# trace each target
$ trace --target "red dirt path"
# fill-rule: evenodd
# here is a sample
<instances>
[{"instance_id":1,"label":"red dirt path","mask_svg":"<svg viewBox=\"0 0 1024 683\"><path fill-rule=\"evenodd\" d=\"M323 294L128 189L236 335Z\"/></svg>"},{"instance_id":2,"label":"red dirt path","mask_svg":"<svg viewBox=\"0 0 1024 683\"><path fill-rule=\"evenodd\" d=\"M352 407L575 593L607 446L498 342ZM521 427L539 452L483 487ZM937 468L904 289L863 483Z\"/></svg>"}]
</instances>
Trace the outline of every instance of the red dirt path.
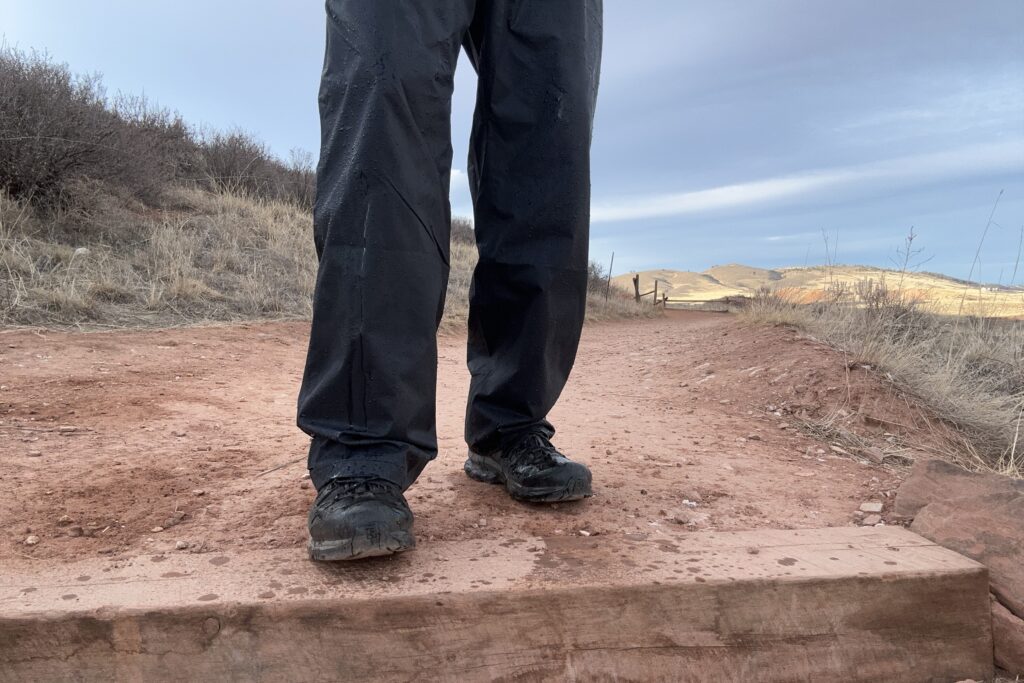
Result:
<instances>
[{"instance_id":1,"label":"red dirt path","mask_svg":"<svg viewBox=\"0 0 1024 683\"><path fill-rule=\"evenodd\" d=\"M862 423L863 414L904 424L908 442L930 437L910 423L921 415L867 370L848 370L846 358L783 328L749 328L728 315L672 312L661 320L591 324L586 328L576 368L552 419L559 429L555 444L594 468L596 496L579 504L528 506L512 502L499 489L467 480L461 470L464 454L461 425L468 382L463 336L451 335L440 338L438 409L440 455L408 494L421 547L435 540L485 537L519 539L576 534L605 535L611 551L617 535L669 538L698 529L796 528L856 524L855 510L865 500L886 501L904 471L837 454L797 429L796 415L814 420L841 408L845 423L885 445L882 429ZM303 323L262 323L249 325L103 333L11 331L0 334L0 562L64 562L99 553L113 556L255 548L304 546L306 508L314 495L301 462L307 440L294 426L293 414L308 326Z\"/></svg>"}]
</instances>

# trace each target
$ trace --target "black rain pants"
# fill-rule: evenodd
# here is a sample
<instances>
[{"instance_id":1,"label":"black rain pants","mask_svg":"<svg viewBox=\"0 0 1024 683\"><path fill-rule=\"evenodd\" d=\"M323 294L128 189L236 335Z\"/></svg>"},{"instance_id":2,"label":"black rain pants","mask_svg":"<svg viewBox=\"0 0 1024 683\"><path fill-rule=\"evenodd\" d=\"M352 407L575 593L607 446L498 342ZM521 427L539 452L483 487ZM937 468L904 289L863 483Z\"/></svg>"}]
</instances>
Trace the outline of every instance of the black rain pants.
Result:
<instances>
[{"instance_id":1,"label":"black rain pants","mask_svg":"<svg viewBox=\"0 0 1024 683\"><path fill-rule=\"evenodd\" d=\"M451 142L450 119L454 69L463 46L479 76L468 166L479 255L470 290L468 362L472 377L465 424L465 439L474 451L487 454L526 430L554 431L546 417L564 387L574 361L585 311L588 260L590 147L600 64L603 0L327 0L327 47L319 97L322 137L314 215L314 239L319 260L310 343L298 405L298 426L312 437L308 464L317 489L336 476L376 476L408 487L437 452L435 409L438 325L443 311L449 271Z\"/></svg>"}]
</instances>

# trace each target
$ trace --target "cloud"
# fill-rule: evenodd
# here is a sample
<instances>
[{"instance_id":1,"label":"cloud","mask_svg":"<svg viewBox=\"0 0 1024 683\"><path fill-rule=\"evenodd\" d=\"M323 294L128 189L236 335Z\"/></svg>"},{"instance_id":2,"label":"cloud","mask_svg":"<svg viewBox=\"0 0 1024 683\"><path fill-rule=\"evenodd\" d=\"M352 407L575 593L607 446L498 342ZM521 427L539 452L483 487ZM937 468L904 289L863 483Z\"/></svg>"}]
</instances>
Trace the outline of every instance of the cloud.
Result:
<instances>
[{"instance_id":1,"label":"cloud","mask_svg":"<svg viewBox=\"0 0 1024 683\"><path fill-rule=\"evenodd\" d=\"M867 164L818 170L700 190L642 195L598 201L592 205L592 222L599 223L667 217L749 207L791 199L820 197L827 191L832 198L839 193L924 184L953 178L1020 170L1024 169L1024 137L997 144L976 145L942 152L904 157Z\"/></svg>"}]
</instances>

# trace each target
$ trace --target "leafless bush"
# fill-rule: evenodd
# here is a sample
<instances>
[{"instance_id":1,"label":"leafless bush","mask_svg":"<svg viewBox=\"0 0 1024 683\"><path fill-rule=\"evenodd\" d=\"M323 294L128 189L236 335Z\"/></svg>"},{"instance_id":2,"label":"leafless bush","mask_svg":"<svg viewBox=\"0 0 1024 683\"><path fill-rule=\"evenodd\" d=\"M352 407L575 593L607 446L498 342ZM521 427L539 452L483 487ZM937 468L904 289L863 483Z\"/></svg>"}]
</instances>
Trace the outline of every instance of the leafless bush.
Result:
<instances>
[{"instance_id":1,"label":"leafless bush","mask_svg":"<svg viewBox=\"0 0 1024 683\"><path fill-rule=\"evenodd\" d=\"M53 63L44 55L24 53L2 46L0 54L0 183L13 197L29 197L38 207L57 208L73 203L76 183L84 178L106 182L114 192L151 202L175 179L193 147L186 126L176 114L151 106L145 99L119 96L109 103L98 76L73 76L65 65Z\"/></svg>"},{"instance_id":2,"label":"leafless bush","mask_svg":"<svg viewBox=\"0 0 1024 683\"><path fill-rule=\"evenodd\" d=\"M474 246L476 244L473 224L470 219L462 217L453 217L451 224L451 241L456 244L464 244Z\"/></svg>"},{"instance_id":3,"label":"leafless bush","mask_svg":"<svg viewBox=\"0 0 1024 683\"><path fill-rule=\"evenodd\" d=\"M240 130L227 132L208 132L201 137L199 147L205 180L210 188L237 194L244 194L262 199L285 201L293 201L304 207L311 207L314 199L314 172L311 155L298 150L293 150L288 164L279 161L264 144L250 134Z\"/></svg>"},{"instance_id":4,"label":"leafless bush","mask_svg":"<svg viewBox=\"0 0 1024 683\"><path fill-rule=\"evenodd\" d=\"M242 193L261 199L288 201L311 208L315 189L312 155L295 149L286 163L273 155L264 144L245 132L195 134L177 113L153 105L143 96L119 95L108 99L98 75L75 76L66 65L55 63L44 55L0 47L0 185L14 198L29 198L36 207L58 211L78 208L79 190L105 186L104 193L156 205L174 184L191 183L206 189Z\"/></svg>"}]
</instances>

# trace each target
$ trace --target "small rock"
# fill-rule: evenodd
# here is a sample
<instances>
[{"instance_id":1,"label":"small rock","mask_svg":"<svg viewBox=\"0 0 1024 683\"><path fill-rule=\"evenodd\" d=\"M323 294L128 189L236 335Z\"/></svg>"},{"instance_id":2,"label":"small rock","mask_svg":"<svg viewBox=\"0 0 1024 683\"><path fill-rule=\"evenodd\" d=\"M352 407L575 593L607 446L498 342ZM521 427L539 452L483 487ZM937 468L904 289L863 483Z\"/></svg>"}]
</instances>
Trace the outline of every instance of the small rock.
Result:
<instances>
[{"instance_id":1,"label":"small rock","mask_svg":"<svg viewBox=\"0 0 1024 683\"><path fill-rule=\"evenodd\" d=\"M171 432L172 436L179 437L183 437L187 436L187 433L183 431L177 430L175 430Z\"/></svg>"},{"instance_id":2,"label":"small rock","mask_svg":"<svg viewBox=\"0 0 1024 683\"><path fill-rule=\"evenodd\" d=\"M83 527L79 526L72 526L67 529L67 535L70 537L80 537L84 535L84 531Z\"/></svg>"},{"instance_id":3,"label":"small rock","mask_svg":"<svg viewBox=\"0 0 1024 683\"><path fill-rule=\"evenodd\" d=\"M478 523L480 527L486 527L488 522L485 518L481 518Z\"/></svg>"},{"instance_id":4,"label":"small rock","mask_svg":"<svg viewBox=\"0 0 1024 683\"><path fill-rule=\"evenodd\" d=\"M42 456L42 452L38 450L33 450L28 452L28 456L31 457L40 457Z\"/></svg>"},{"instance_id":5,"label":"small rock","mask_svg":"<svg viewBox=\"0 0 1024 683\"><path fill-rule=\"evenodd\" d=\"M861 526L874 526L882 521L881 516L876 514L868 514L859 522Z\"/></svg>"},{"instance_id":6,"label":"small rock","mask_svg":"<svg viewBox=\"0 0 1024 683\"><path fill-rule=\"evenodd\" d=\"M850 454L849 452L838 445L833 444L828 448L834 452L841 455L849 456Z\"/></svg>"},{"instance_id":7,"label":"small rock","mask_svg":"<svg viewBox=\"0 0 1024 683\"><path fill-rule=\"evenodd\" d=\"M198 497L201 496L205 495L205 491L201 489L196 489L192 491L193 495Z\"/></svg>"},{"instance_id":8,"label":"small rock","mask_svg":"<svg viewBox=\"0 0 1024 683\"><path fill-rule=\"evenodd\" d=\"M163 531L165 527L157 526L151 529L152 534L153 533L159 533Z\"/></svg>"},{"instance_id":9,"label":"small rock","mask_svg":"<svg viewBox=\"0 0 1024 683\"><path fill-rule=\"evenodd\" d=\"M77 431L77 427L69 425L62 425L58 427L58 433L71 433Z\"/></svg>"},{"instance_id":10,"label":"small rock","mask_svg":"<svg viewBox=\"0 0 1024 683\"><path fill-rule=\"evenodd\" d=\"M647 495L647 493L648 493L646 489L641 489L640 492L641 495Z\"/></svg>"},{"instance_id":11,"label":"small rock","mask_svg":"<svg viewBox=\"0 0 1024 683\"><path fill-rule=\"evenodd\" d=\"M188 548L189 547L189 543L185 541L181 540L180 540L176 542L175 547L178 550L184 550Z\"/></svg>"},{"instance_id":12,"label":"small rock","mask_svg":"<svg viewBox=\"0 0 1024 683\"><path fill-rule=\"evenodd\" d=\"M789 423L785 422L783 422L778 425L778 428L784 430L789 428L790 427Z\"/></svg>"},{"instance_id":13,"label":"small rock","mask_svg":"<svg viewBox=\"0 0 1024 683\"><path fill-rule=\"evenodd\" d=\"M746 438L751 441L759 441L761 440L761 436L757 434L748 434Z\"/></svg>"},{"instance_id":14,"label":"small rock","mask_svg":"<svg viewBox=\"0 0 1024 683\"><path fill-rule=\"evenodd\" d=\"M874 446L864 448L859 450L859 454L863 457L877 464L883 462L885 455L883 451L879 448Z\"/></svg>"},{"instance_id":15,"label":"small rock","mask_svg":"<svg viewBox=\"0 0 1024 683\"><path fill-rule=\"evenodd\" d=\"M586 530L579 530L578 533L580 536L589 537L591 534L591 532Z\"/></svg>"},{"instance_id":16,"label":"small rock","mask_svg":"<svg viewBox=\"0 0 1024 683\"><path fill-rule=\"evenodd\" d=\"M860 505L859 510L866 513L881 513L883 509L883 504L880 502L865 502Z\"/></svg>"},{"instance_id":17,"label":"small rock","mask_svg":"<svg viewBox=\"0 0 1024 683\"><path fill-rule=\"evenodd\" d=\"M176 510L170 517L166 519L163 525L163 528L169 528L177 525L184 521L185 517L185 512L180 510Z\"/></svg>"},{"instance_id":18,"label":"small rock","mask_svg":"<svg viewBox=\"0 0 1024 683\"><path fill-rule=\"evenodd\" d=\"M706 514L688 511L682 511L674 517L672 521L677 524L686 526L692 528L696 527L708 519L708 515Z\"/></svg>"},{"instance_id":19,"label":"small rock","mask_svg":"<svg viewBox=\"0 0 1024 683\"><path fill-rule=\"evenodd\" d=\"M35 535L30 535L24 539L24 545L32 546L36 545L40 542L40 538Z\"/></svg>"},{"instance_id":20,"label":"small rock","mask_svg":"<svg viewBox=\"0 0 1024 683\"><path fill-rule=\"evenodd\" d=\"M65 514L59 518L57 522L58 526L67 526L71 524L73 520L69 515Z\"/></svg>"},{"instance_id":21,"label":"small rock","mask_svg":"<svg viewBox=\"0 0 1024 683\"><path fill-rule=\"evenodd\" d=\"M759 548L755 547L748 547L747 550L748 554L756 555L760 552Z\"/></svg>"}]
</instances>

